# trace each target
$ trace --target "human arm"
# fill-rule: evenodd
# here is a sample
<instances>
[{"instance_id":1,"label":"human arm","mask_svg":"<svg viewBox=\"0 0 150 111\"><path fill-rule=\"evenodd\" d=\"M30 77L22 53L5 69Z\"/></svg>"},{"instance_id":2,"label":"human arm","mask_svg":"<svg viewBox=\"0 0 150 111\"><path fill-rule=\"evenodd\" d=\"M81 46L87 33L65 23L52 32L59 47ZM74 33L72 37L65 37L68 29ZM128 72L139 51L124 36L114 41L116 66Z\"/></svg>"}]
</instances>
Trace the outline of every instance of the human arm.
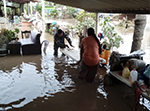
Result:
<instances>
[{"instance_id":1,"label":"human arm","mask_svg":"<svg viewBox=\"0 0 150 111\"><path fill-rule=\"evenodd\" d=\"M70 38L69 39L68 35L65 35L64 33L64 35L66 39L72 48L73 47L74 47L72 44L72 42Z\"/></svg>"}]
</instances>

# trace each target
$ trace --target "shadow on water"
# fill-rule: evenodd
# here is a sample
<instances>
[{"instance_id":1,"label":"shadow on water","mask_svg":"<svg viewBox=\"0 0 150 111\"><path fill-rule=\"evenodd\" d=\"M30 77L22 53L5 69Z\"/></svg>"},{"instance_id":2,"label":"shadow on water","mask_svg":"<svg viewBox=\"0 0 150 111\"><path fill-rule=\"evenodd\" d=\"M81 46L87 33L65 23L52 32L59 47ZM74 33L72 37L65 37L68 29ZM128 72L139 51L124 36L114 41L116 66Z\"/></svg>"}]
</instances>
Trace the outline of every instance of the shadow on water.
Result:
<instances>
[{"instance_id":1,"label":"shadow on water","mask_svg":"<svg viewBox=\"0 0 150 111\"><path fill-rule=\"evenodd\" d=\"M65 56L62 56L60 51L58 57L53 56L53 43L52 38L48 38L49 42L50 42L47 50L46 54L42 53L41 55L19 56L8 56L0 58L0 110L21 111L132 111L133 107L133 98L127 99L123 99L124 87L121 85L114 85L113 87L105 86L102 82L94 83L88 83L77 78L78 73L79 69L77 65L69 65L73 62ZM105 69L99 69L99 73L103 75L105 74ZM144 106L140 106L140 111L146 110L147 109L142 107Z\"/></svg>"}]
</instances>

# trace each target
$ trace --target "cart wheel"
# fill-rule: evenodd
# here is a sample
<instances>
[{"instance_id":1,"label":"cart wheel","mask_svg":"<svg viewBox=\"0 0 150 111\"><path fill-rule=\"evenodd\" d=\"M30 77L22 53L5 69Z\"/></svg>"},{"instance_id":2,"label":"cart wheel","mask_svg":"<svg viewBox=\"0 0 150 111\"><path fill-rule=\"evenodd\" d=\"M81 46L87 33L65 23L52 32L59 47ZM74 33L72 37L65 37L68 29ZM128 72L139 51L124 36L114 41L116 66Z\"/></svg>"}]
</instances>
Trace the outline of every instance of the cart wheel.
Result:
<instances>
[{"instance_id":1,"label":"cart wheel","mask_svg":"<svg viewBox=\"0 0 150 111\"><path fill-rule=\"evenodd\" d=\"M104 84L108 86L112 85L112 83L113 83L111 78L110 75L106 74L104 78Z\"/></svg>"}]
</instances>

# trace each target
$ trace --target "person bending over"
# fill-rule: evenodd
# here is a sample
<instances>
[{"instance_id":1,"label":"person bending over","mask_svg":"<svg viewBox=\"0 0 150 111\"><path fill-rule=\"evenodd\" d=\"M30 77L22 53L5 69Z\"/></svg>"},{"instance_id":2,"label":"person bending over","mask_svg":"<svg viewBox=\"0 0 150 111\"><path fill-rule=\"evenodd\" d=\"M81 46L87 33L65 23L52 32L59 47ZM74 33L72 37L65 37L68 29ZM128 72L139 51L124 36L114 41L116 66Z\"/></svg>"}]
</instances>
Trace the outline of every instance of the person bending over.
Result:
<instances>
[{"instance_id":1,"label":"person bending over","mask_svg":"<svg viewBox=\"0 0 150 111\"><path fill-rule=\"evenodd\" d=\"M69 49L69 46L65 44L65 37L66 39L70 45L71 47L75 47L72 45L72 42L70 38L69 39L68 35L66 35L61 29L57 29L59 30L55 33L54 38L54 55L56 55L57 57L58 53L58 49L59 47L62 48L68 47Z\"/></svg>"}]
</instances>

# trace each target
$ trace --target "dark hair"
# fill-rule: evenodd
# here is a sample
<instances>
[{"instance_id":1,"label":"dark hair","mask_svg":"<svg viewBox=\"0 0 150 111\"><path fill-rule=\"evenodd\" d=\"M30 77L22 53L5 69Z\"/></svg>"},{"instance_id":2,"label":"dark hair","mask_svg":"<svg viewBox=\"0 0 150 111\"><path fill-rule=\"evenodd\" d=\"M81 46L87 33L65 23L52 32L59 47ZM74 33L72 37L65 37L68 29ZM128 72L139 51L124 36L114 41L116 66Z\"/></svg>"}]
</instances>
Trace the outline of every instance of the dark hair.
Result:
<instances>
[{"instance_id":1,"label":"dark hair","mask_svg":"<svg viewBox=\"0 0 150 111\"><path fill-rule=\"evenodd\" d=\"M58 29L57 33L60 34L63 32L61 29Z\"/></svg>"},{"instance_id":2,"label":"dark hair","mask_svg":"<svg viewBox=\"0 0 150 111\"><path fill-rule=\"evenodd\" d=\"M101 50L101 46L100 42L96 36L95 32L93 28L88 28L87 32L88 34L88 36L93 36L97 42L97 43L99 47L99 54L103 53L102 52Z\"/></svg>"},{"instance_id":3,"label":"dark hair","mask_svg":"<svg viewBox=\"0 0 150 111\"><path fill-rule=\"evenodd\" d=\"M87 32L89 37L90 35L93 36L94 36L95 32L93 28L88 28Z\"/></svg>"}]
</instances>

